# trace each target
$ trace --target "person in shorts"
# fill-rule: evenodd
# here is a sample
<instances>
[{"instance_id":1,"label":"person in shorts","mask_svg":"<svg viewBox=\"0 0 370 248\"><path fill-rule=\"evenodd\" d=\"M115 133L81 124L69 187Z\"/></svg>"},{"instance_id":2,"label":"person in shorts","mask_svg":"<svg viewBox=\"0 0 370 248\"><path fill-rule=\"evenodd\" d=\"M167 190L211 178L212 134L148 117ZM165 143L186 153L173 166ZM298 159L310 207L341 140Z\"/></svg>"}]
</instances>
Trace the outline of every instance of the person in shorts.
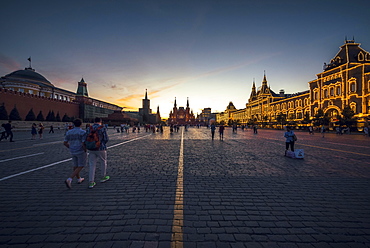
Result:
<instances>
[{"instance_id":1,"label":"person in shorts","mask_svg":"<svg viewBox=\"0 0 370 248\"><path fill-rule=\"evenodd\" d=\"M81 119L75 119L73 122L74 128L70 130L66 133L64 141L64 145L69 148L73 163L73 171L71 175L65 181L66 187L71 188L72 181L75 176L78 183L82 183L84 180L84 178L80 177L80 172L86 164L87 160L87 151L84 144L86 137L86 131L80 128L82 123Z\"/></svg>"},{"instance_id":2,"label":"person in shorts","mask_svg":"<svg viewBox=\"0 0 370 248\"><path fill-rule=\"evenodd\" d=\"M102 119L96 116L94 124L88 129L87 130L87 136L89 135L92 130L96 130L98 133L99 138L100 142L100 147L96 150L89 150L89 189L93 188L96 184L95 179L95 172L97 163L100 163L101 170L100 168L101 177L100 182L103 183L109 180L110 178L111 177L106 175L107 167L107 145L106 145L109 140L106 127L102 124Z\"/></svg>"}]
</instances>

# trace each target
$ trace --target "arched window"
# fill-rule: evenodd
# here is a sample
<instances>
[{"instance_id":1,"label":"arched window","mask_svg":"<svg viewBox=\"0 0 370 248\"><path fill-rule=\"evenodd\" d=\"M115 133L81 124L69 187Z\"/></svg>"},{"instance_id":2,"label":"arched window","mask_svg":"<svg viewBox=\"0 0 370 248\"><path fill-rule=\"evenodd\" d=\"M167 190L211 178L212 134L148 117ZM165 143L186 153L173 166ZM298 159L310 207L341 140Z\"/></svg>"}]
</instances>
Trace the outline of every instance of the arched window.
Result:
<instances>
[{"instance_id":1,"label":"arched window","mask_svg":"<svg viewBox=\"0 0 370 248\"><path fill-rule=\"evenodd\" d=\"M338 86L336 88L337 93L336 93L338 96L341 95L341 88L342 87Z\"/></svg>"},{"instance_id":2,"label":"arched window","mask_svg":"<svg viewBox=\"0 0 370 248\"><path fill-rule=\"evenodd\" d=\"M351 110L355 113L357 113L356 110L356 103L354 102L353 101L350 105Z\"/></svg>"},{"instance_id":3,"label":"arched window","mask_svg":"<svg viewBox=\"0 0 370 248\"><path fill-rule=\"evenodd\" d=\"M365 57L366 61L370 61L370 53L366 53L366 56Z\"/></svg>"},{"instance_id":4,"label":"arched window","mask_svg":"<svg viewBox=\"0 0 370 248\"><path fill-rule=\"evenodd\" d=\"M364 61L364 55L362 51L360 51L358 55L358 61Z\"/></svg>"},{"instance_id":5,"label":"arched window","mask_svg":"<svg viewBox=\"0 0 370 248\"><path fill-rule=\"evenodd\" d=\"M349 92L351 93L355 93L357 88L356 79L357 78L353 78L353 77L349 79L348 82Z\"/></svg>"},{"instance_id":6,"label":"arched window","mask_svg":"<svg viewBox=\"0 0 370 248\"><path fill-rule=\"evenodd\" d=\"M334 96L334 87L331 87L330 90L330 96Z\"/></svg>"}]
</instances>

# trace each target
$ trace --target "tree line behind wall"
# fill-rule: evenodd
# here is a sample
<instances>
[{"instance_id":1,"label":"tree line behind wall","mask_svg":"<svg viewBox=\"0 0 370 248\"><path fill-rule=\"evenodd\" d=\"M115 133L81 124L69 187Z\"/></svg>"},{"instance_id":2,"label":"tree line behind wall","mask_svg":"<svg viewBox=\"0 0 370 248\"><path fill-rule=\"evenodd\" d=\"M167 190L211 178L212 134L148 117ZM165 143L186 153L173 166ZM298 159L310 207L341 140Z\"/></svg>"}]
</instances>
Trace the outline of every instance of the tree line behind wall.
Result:
<instances>
[{"instance_id":1,"label":"tree line behind wall","mask_svg":"<svg viewBox=\"0 0 370 248\"><path fill-rule=\"evenodd\" d=\"M61 118L59 113L58 111L56 115L53 110L50 110L45 119L44 115L41 110L39 111L37 116L36 117L34 110L33 112L33 108L31 108L28 113L25 117L24 120L27 121L41 121L62 122L68 122L72 121L76 118L74 117L70 117L65 113L63 117ZM21 121L23 120L21 117L15 105L12 111L11 109L9 116L4 103L0 106L0 120L10 120Z\"/></svg>"}]
</instances>

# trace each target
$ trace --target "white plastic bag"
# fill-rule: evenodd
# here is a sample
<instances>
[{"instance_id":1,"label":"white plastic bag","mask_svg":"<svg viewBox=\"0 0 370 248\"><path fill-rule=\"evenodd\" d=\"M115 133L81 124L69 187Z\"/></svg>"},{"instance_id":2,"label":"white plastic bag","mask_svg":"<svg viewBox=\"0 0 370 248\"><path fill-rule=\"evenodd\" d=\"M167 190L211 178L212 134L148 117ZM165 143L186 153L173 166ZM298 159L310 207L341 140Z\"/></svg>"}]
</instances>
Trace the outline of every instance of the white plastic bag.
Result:
<instances>
[{"instance_id":1,"label":"white plastic bag","mask_svg":"<svg viewBox=\"0 0 370 248\"><path fill-rule=\"evenodd\" d=\"M303 159L304 157L304 150L302 149L295 149L294 154L295 152L295 158Z\"/></svg>"}]
</instances>

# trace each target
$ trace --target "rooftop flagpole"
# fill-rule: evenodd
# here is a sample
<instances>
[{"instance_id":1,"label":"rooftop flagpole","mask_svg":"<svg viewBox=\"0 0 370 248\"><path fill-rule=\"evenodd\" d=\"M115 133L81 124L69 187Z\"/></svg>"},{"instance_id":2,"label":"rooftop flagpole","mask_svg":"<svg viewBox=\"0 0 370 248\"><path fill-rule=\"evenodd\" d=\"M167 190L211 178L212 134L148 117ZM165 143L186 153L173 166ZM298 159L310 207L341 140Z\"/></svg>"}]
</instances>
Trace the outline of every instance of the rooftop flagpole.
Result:
<instances>
[{"instance_id":1,"label":"rooftop flagpole","mask_svg":"<svg viewBox=\"0 0 370 248\"><path fill-rule=\"evenodd\" d=\"M29 68L33 68L31 66L31 57L28 58L29 64Z\"/></svg>"}]
</instances>

